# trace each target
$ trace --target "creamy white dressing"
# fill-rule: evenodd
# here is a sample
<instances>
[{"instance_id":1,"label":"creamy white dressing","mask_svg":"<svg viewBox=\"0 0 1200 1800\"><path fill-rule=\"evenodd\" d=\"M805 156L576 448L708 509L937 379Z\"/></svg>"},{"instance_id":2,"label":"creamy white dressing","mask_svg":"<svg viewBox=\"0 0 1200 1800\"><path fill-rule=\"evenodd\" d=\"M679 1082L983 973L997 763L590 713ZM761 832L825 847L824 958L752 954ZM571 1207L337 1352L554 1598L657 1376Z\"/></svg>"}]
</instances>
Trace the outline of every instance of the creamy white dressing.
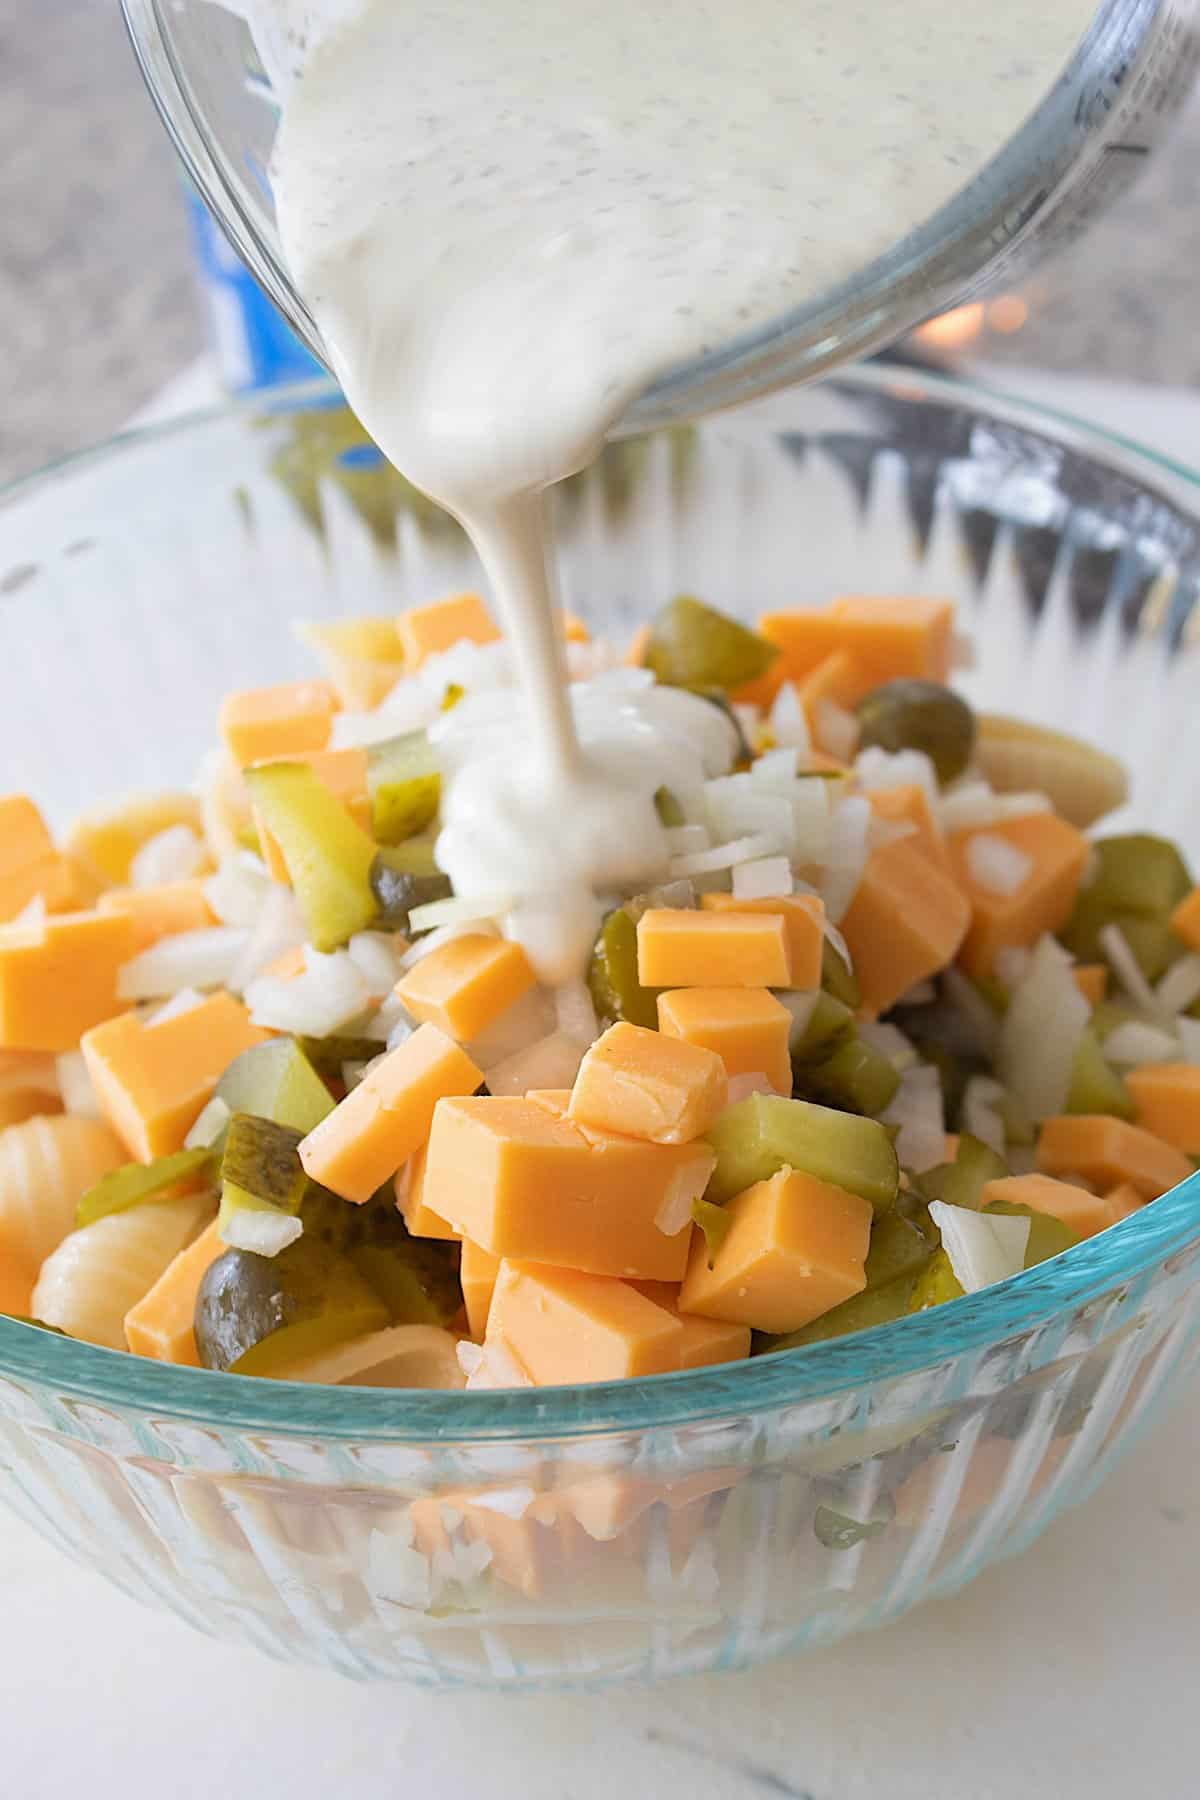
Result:
<instances>
[{"instance_id":1,"label":"creamy white dressing","mask_svg":"<svg viewBox=\"0 0 1200 1800\"><path fill-rule=\"evenodd\" d=\"M283 99L273 176L283 248L351 404L395 465L461 519L479 550L520 680L521 706L470 750L470 714L461 707L440 735L449 760L439 857L464 897L512 896L509 924L548 981L574 976L591 941L601 897L662 874L667 850L651 799L681 741L707 766L720 717L702 700L646 694L580 732L565 686L542 506L543 489L590 462L611 425L655 376L774 318L858 270L934 212L1010 137L1047 89L1089 21L1092 0L1010 0L985 8L943 0L589 0L442 0L422 7L389 0L240 0Z\"/></svg>"}]
</instances>

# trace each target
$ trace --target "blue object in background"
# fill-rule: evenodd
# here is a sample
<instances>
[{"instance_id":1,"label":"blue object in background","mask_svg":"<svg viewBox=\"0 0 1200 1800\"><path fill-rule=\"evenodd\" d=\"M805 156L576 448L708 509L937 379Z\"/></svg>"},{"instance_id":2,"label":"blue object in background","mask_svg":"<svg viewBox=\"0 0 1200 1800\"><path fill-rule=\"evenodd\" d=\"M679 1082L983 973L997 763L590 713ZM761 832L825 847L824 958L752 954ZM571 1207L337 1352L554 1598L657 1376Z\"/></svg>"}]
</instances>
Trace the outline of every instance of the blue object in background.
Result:
<instances>
[{"instance_id":1,"label":"blue object in background","mask_svg":"<svg viewBox=\"0 0 1200 1800\"><path fill-rule=\"evenodd\" d=\"M325 373L323 369L287 324L284 318L235 253L200 197L189 187L186 197L201 283L210 316L213 340L223 384L232 392L250 392Z\"/></svg>"}]
</instances>

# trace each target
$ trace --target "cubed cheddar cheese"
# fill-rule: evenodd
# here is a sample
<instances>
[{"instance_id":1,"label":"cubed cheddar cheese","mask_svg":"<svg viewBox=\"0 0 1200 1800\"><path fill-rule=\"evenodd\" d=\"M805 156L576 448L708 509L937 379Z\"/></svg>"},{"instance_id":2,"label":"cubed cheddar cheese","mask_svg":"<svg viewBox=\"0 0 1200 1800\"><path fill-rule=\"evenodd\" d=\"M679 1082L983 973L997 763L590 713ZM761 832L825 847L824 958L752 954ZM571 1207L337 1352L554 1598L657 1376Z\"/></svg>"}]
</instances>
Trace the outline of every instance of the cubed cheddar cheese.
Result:
<instances>
[{"instance_id":1,"label":"cubed cheddar cheese","mask_svg":"<svg viewBox=\"0 0 1200 1800\"><path fill-rule=\"evenodd\" d=\"M465 592L419 607L412 608L397 617L396 621L407 673L413 674L429 656L449 650L459 642L466 641L482 645L497 641L500 633L484 601L477 593Z\"/></svg>"},{"instance_id":2,"label":"cubed cheddar cheese","mask_svg":"<svg viewBox=\"0 0 1200 1800\"><path fill-rule=\"evenodd\" d=\"M371 805L368 790L368 759L366 749L347 748L338 750L317 750L286 757L263 759L269 765L273 761L299 762L309 767L321 783L341 801L357 824L369 831L371 824ZM290 885L291 880L284 857L276 839L267 828L258 808L253 808L253 818L261 852L271 878L282 885Z\"/></svg>"},{"instance_id":3,"label":"cubed cheddar cheese","mask_svg":"<svg viewBox=\"0 0 1200 1800\"><path fill-rule=\"evenodd\" d=\"M96 891L107 887L129 885L133 858L148 841L170 828L185 824L199 836L204 834L203 808L196 794L169 790L156 793L142 793L132 798L100 806L80 816L70 828L64 846L65 853Z\"/></svg>"},{"instance_id":4,"label":"cubed cheddar cheese","mask_svg":"<svg viewBox=\"0 0 1200 1800\"><path fill-rule=\"evenodd\" d=\"M731 894L711 892L701 896L701 910L722 913L765 913L780 916L784 921L791 977L789 985L797 990L814 990L820 986L825 916L824 904L819 896L802 894L747 900L737 898ZM711 985L719 985L714 975Z\"/></svg>"},{"instance_id":5,"label":"cubed cheddar cheese","mask_svg":"<svg viewBox=\"0 0 1200 1800\"><path fill-rule=\"evenodd\" d=\"M1038 1140L1036 1154L1038 1168L1049 1175L1076 1175L1105 1189L1128 1182L1148 1200L1155 1199L1192 1174L1191 1160L1177 1148L1142 1127L1107 1115L1061 1115L1044 1121Z\"/></svg>"},{"instance_id":6,"label":"cubed cheddar cheese","mask_svg":"<svg viewBox=\"0 0 1200 1800\"><path fill-rule=\"evenodd\" d=\"M990 974L1000 949L1032 947L1044 934L1058 932L1071 913L1089 853L1088 841L1081 832L1053 813L1038 813L989 825L984 832L968 829L949 834L948 847L956 879L971 907L971 920L960 958L968 974L978 977ZM970 841L979 834L1003 839L1030 860L1030 872L1015 892L1005 895L982 885L971 874L969 863Z\"/></svg>"},{"instance_id":7,"label":"cubed cheddar cheese","mask_svg":"<svg viewBox=\"0 0 1200 1800\"><path fill-rule=\"evenodd\" d=\"M444 1100L437 1107L430 1136L423 1199L460 1234L501 1257L620 1277L680 1280L687 1260L691 1201L704 1192L715 1158L705 1144L665 1146L591 1130L525 1098L479 1096ZM657 1223L660 1214L671 1221L681 1212L686 1223L669 1235Z\"/></svg>"},{"instance_id":8,"label":"cubed cheddar cheese","mask_svg":"<svg viewBox=\"0 0 1200 1800\"><path fill-rule=\"evenodd\" d=\"M427 1145L423 1143L409 1158L397 1173L394 1181L397 1207L411 1236L446 1241L457 1241L458 1235L443 1218L425 1204L423 1195Z\"/></svg>"},{"instance_id":9,"label":"cubed cheddar cheese","mask_svg":"<svg viewBox=\"0 0 1200 1800\"><path fill-rule=\"evenodd\" d=\"M999 1203L1020 1206L1054 1217L1081 1238L1092 1236L1114 1224L1117 1215L1106 1196L1094 1193L1074 1183L1042 1174L1032 1173L996 1179L983 1184L981 1206Z\"/></svg>"},{"instance_id":10,"label":"cubed cheddar cheese","mask_svg":"<svg viewBox=\"0 0 1200 1800\"><path fill-rule=\"evenodd\" d=\"M785 1168L728 1201L729 1228L711 1263L703 1234L697 1234L678 1299L681 1312L734 1322L771 1333L793 1332L865 1288L864 1264L870 1241L872 1210L868 1201L802 1172Z\"/></svg>"},{"instance_id":11,"label":"cubed cheddar cheese","mask_svg":"<svg viewBox=\"0 0 1200 1800\"><path fill-rule=\"evenodd\" d=\"M524 1097L529 1103L536 1104L556 1117L563 1118L568 1114L572 1090L567 1088L560 1089L529 1089Z\"/></svg>"},{"instance_id":12,"label":"cubed cheddar cheese","mask_svg":"<svg viewBox=\"0 0 1200 1800\"><path fill-rule=\"evenodd\" d=\"M727 1103L727 1076L720 1058L713 1051L622 1021L613 1025L596 1040L584 1056L572 1092L568 1113L575 1122L596 1129L665 1144L687 1143L704 1134Z\"/></svg>"},{"instance_id":13,"label":"cubed cheddar cheese","mask_svg":"<svg viewBox=\"0 0 1200 1800\"><path fill-rule=\"evenodd\" d=\"M866 796L877 818L893 823L912 826L915 832L909 840L943 870L950 871L950 861L944 836L934 816L925 789L917 784L904 784L893 788L872 790Z\"/></svg>"},{"instance_id":14,"label":"cubed cheddar cheese","mask_svg":"<svg viewBox=\"0 0 1200 1800\"><path fill-rule=\"evenodd\" d=\"M1095 1008L1106 998L1108 980L1108 970L1105 964L1077 964L1072 970L1072 976L1078 990L1090 1007Z\"/></svg>"},{"instance_id":15,"label":"cubed cheddar cheese","mask_svg":"<svg viewBox=\"0 0 1200 1800\"><path fill-rule=\"evenodd\" d=\"M317 653L343 707L355 710L372 710L377 707L404 673L403 648L393 619L362 616L323 622L301 622L296 626L297 636Z\"/></svg>"},{"instance_id":16,"label":"cubed cheddar cheese","mask_svg":"<svg viewBox=\"0 0 1200 1800\"><path fill-rule=\"evenodd\" d=\"M748 1326L732 1321L705 1318L679 1312L679 1288L676 1284L653 1282L636 1282L631 1284L648 1299L678 1316L681 1328L679 1368L692 1369L748 1358L751 1348L751 1332Z\"/></svg>"},{"instance_id":17,"label":"cubed cheddar cheese","mask_svg":"<svg viewBox=\"0 0 1200 1800\"><path fill-rule=\"evenodd\" d=\"M1170 916L1170 928L1192 951L1200 951L1200 886L1196 886L1176 907Z\"/></svg>"},{"instance_id":18,"label":"cubed cheddar cheese","mask_svg":"<svg viewBox=\"0 0 1200 1800\"><path fill-rule=\"evenodd\" d=\"M787 923L779 912L689 910L652 908L643 913L637 924L638 979L643 986L662 988L703 986L791 988L793 982Z\"/></svg>"},{"instance_id":19,"label":"cubed cheddar cheese","mask_svg":"<svg viewBox=\"0 0 1200 1800\"><path fill-rule=\"evenodd\" d=\"M1114 1222L1129 1216L1143 1208L1147 1203L1143 1195L1130 1183L1122 1183L1106 1192L1105 1199L1112 1212Z\"/></svg>"},{"instance_id":20,"label":"cubed cheddar cheese","mask_svg":"<svg viewBox=\"0 0 1200 1800\"><path fill-rule=\"evenodd\" d=\"M128 1348L135 1354L182 1366L201 1366L193 1327L198 1289L207 1269L229 1248L219 1236L215 1218L194 1242L178 1254L150 1290L125 1316L124 1327Z\"/></svg>"},{"instance_id":21,"label":"cubed cheddar cheese","mask_svg":"<svg viewBox=\"0 0 1200 1800\"><path fill-rule=\"evenodd\" d=\"M58 852L40 811L28 796L18 793L0 797L0 921L12 920L34 899L40 896L50 911L74 904L75 882L70 862Z\"/></svg>"},{"instance_id":22,"label":"cubed cheddar cheese","mask_svg":"<svg viewBox=\"0 0 1200 1800\"><path fill-rule=\"evenodd\" d=\"M230 693L223 702L219 714L219 731L229 751L242 768L255 762L292 757L326 748L339 702L331 683L321 680L308 680Z\"/></svg>"},{"instance_id":23,"label":"cubed cheddar cheese","mask_svg":"<svg viewBox=\"0 0 1200 1800\"><path fill-rule=\"evenodd\" d=\"M486 1333L491 1305L502 1260L467 1238L461 1242L460 1279L470 1335L476 1342L482 1342Z\"/></svg>"},{"instance_id":24,"label":"cubed cheddar cheese","mask_svg":"<svg viewBox=\"0 0 1200 1800\"><path fill-rule=\"evenodd\" d=\"M480 1035L495 1019L534 985L535 974L522 947L509 939L471 933L451 938L417 962L398 982L395 992L412 1017L435 1025L446 1034L464 1043Z\"/></svg>"},{"instance_id":25,"label":"cubed cheddar cheese","mask_svg":"<svg viewBox=\"0 0 1200 1800\"><path fill-rule=\"evenodd\" d=\"M1181 1063L1142 1066L1130 1070L1124 1078L1135 1105L1137 1124L1191 1157L1200 1156L1200 1066Z\"/></svg>"},{"instance_id":26,"label":"cubed cheddar cheese","mask_svg":"<svg viewBox=\"0 0 1200 1800\"><path fill-rule=\"evenodd\" d=\"M132 953L136 954L168 936L209 927L217 922L205 894L205 879L198 877L154 886L113 888L101 894L96 903L98 912L124 914L132 925Z\"/></svg>"},{"instance_id":27,"label":"cubed cheddar cheese","mask_svg":"<svg viewBox=\"0 0 1200 1800\"><path fill-rule=\"evenodd\" d=\"M0 926L0 1047L61 1052L74 1050L85 1032L122 1011L124 1004L117 994L118 969L133 953L133 933L129 918L114 913L80 912L55 915L36 926Z\"/></svg>"},{"instance_id":28,"label":"cubed cheddar cheese","mask_svg":"<svg viewBox=\"0 0 1200 1800\"><path fill-rule=\"evenodd\" d=\"M788 1043L793 1019L787 1008L766 988L693 988L670 990L657 996L659 1032L718 1054L729 1077L761 1073L778 1093L791 1096L792 1070Z\"/></svg>"},{"instance_id":29,"label":"cubed cheddar cheese","mask_svg":"<svg viewBox=\"0 0 1200 1800\"><path fill-rule=\"evenodd\" d=\"M309 1176L347 1200L363 1204L427 1142L436 1106L447 1096L472 1094L484 1078L463 1050L435 1025L423 1024L395 1049L387 1054L301 1142L298 1155ZM421 1186L422 1201L427 1193L428 1165ZM441 1206L433 1210L444 1218Z\"/></svg>"},{"instance_id":30,"label":"cubed cheddar cheese","mask_svg":"<svg viewBox=\"0 0 1200 1800\"><path fill-rule=\"evenodd\" d=\"M876 848L870 855L856 893L841 923L860 989L862 1007L871 1015L885 1012L911 988L952 963L962 944L971 919L969 903L951 877L924 853L912 839Z\"/></svg>"},{"instance_id":31,"label":"cubed cheddar cheese","mask_svg":"<svg viewBox=\"0 0 1200 1800\"><path fill-rule=\"evenodd\" d=\"M179 1150L190 1127L211 1098L217 1082L234 1057L268 1039L270 1033L252 1024L247 1009L229 993L218 991L186 1011L155 1023L129 1011L86 1032L80 1046L101 1108L132 1157L144 1163Z\"/></svg>"},{"instance_id":32,"label":"cubed cheddar cheese","mask_svg":"<svg viewBox=\"0 0 1200 1800\"><path fill-rule=\"evenodd\" d=\"M786 679L801 679L839 649L853 656L868 677L869 688L903 677L920 677L943 682L949 673L954 614L953 601L918 597L850 596L837 598L827 608L794 610L764 614L759 621L760 633L779 646Z\"/></svg>"},{"instance_id":33,"label":"cubed cheddar cheese","mask_svg":"<svg viewBox=\"0 0 1200 1800\"><path fill-rule=\"evenodd\" d=\"M672 1371L679 1368L681 1328L677 1316L648 1300L628 1283L617 1279L504 1259L500 1262L489 1312L488 1337L499 1341L514 1355L536 1386L608 1381Z\"/></svg>"}]
</instances>

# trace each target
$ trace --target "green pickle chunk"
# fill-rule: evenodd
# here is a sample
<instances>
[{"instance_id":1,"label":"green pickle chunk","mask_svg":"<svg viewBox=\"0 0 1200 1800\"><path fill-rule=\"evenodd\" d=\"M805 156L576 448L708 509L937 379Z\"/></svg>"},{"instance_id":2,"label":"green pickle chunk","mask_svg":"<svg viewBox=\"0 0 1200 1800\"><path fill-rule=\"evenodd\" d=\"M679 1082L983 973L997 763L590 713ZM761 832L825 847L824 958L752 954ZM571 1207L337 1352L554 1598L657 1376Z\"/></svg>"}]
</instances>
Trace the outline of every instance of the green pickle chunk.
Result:
<instances>
[{"instance_id":1,"label":"green pickle chunk","mask_svg":"<svg viewBox=\"0 0 1200 1800\"><path fill-rule=\"evenodd\" d=\"M1053 1216L1028 1207L1007 1202L993 1202L983 1209L985 1213L1013 1217L1029 1218L1031 1229L1024 1260L1024 1268L1028 1270L1058 1255L1082 1241L1068 1226Z\"/></svg>"},{"instance_id":2,"label":"green pickle chunk","mask_svg":"<svg viewBox=\"0 0 1200 1800\"><path fill-rule=\"evenodd\" d=\"M1107 1060L1099 1041L1092 1029L1084 1029L1074 1059L1065 1112L1077 1114L1109 1114L1129 1121L1133 1118L1135 1109L1126 1085Z\"/></svg>"},{"instance_id":3,"label":"green pickle chunk","mask_svg":"<svg viewBox=\"0 0 1200 1800\"><path fill-rule=\"evenodd\" d=\"M788 1166L858 1194L880 1212L895 1202L899 1183L899 1164L889 1133L877 1122L804 1101L756 1093L724 1111L706 1136L718 1159L705 1197L717 1205Z\"/></svg>"},{"instance_id":4,"label":"green pickle chunk","mask_svg":"<svg viewBox=\"0 0 1200 1800\"><path fill-rule=\"evenodd\" d=\"M638 979L637 939L636 922L629 909L623 905L610 913L603 922L589 963L588 984L599 1022L604 1026L623 1020L648 1029L657 1029L657 990L643 987Z\"/></svg>"},{"instance_id":5,"label":"green pickle chunk","mask_svg":"<svg viewBox=\"0 0 1200 1800\"><path fill-rule=\"evenodd\" d=\"M244 773L255 803L280 849L311 940L317 951L330 952L375 922L378 908L369 877L377 849L372 839L356 824L343 804L305 764L279 762L252 767Z\"/></svg>"},{"instance_id":6,"label":"green pickle chunk","mask_svg":"<svg viewBox=\"0 0 1200 1800\"><path fill-rule=\"evenodd\" d=\"M777 1337L762 1336L755 1341L755 1354L799 1348L888 1324L908 1314L915 1283L915 1277L907 1276L877 1287L868 1289L835 1307L795 1332Z\"/></svg>"},{"instance_id":7,"label":"green pickle chunk","mask_svg":"<svg viewBox=\"0 0 1200 1800\"><path fill-rule=\"evenodd\" d=\"M891 753L914 749L928 756L943 786L962 774L970 762L976 738L976 722L972 710L960 696L944 685L921 679L897 679L869 693L859 704L860 748L876 747Z\"/></svg>"},{"instance_id":8,"label":"green pickle chunk","mask_svg":"<svg viewBox=\"0 0 1200 1800\"><path fill-rule=\"evenodd\" d=\"M855 1037L855 1020L849 1006L826 991L821 989L802 1031L793 1031L791 1050L794 1070L803 1065L817 1063L833 1055L839 1048Z\"/></svg>"},{"instance_id":9,"label":"green pickle chunk","mask_svg":"<svg viewBox=\"0 0 1200 1800\"><path fill-rule=\"evenodd\" d=\"M1061 941L1081 961L1103 960L1100 935L1107 926L1118 927L1147 981L1156 981L1185 948L1170 929L1169 918L1176 905L1191 891L1192 882L1188 867L1174 842L1150 833L1133 833L1099 840L1094 844L1095 868L1093 877L1080 892L1071 915L1060 935Z\"/></svg>"},{"instance_id":10,"label":"green pickle chunk","mask_svg":"<svg viewBox=\"0 0 1200 1800\"><path fill-rule=\"evenodd\" d=\"M229 1122L221 1168L222 1187L217 1232L223 1237L234 1216L241 1211L273 1212L297 1217L310 1185L297 1153L303 1132L264 1118L238 1113Z\"/></svg>"},{"instance_id":11,"label":"green pickle chunk","mask_svg":"<svg viewBox=\"0 0 1200 1800\"><path fill-rule=\"evenodd\" d=\"M334 1099L304 1049L295 1039L280 1037L252 1048L235 1058L217 1083L216 1094L235 1113L249 1114L306 1135L334 1109Z\"/></svg>"},{"instance_id":12,"label":"green pickle chunk","mask_svg":"<svg viewBox=\"0 0 1200 1800\"><path fill-rule=\"evenodd\" d=\"M723 1206L703 1197L693 1201L692 1212L693 1221L705 1237L708 1263L711 1268L732 1223L730 1216Z\"/></svg>"},{"instance_id":13,"label":"green pickle chunk","mask_svg":"<svg viewBox=\"0 0 1200 1800\"><path fill-rule=\"evenodd\" d=\"M424 831L437 816L441 797L441 774L426 732L419 730L376 744L368 751L368 791L371 798L373 835L381 845L396 845Z\"/></svg>"},{"instance_id":14,"label":"green pickle chunk","mask_svg":"<svg viewBox=\"0 0 1200 1800\"><path fill-rule=\"evenodd\" d=\"M453 889L449 878L439 871L421 873L408 866L414 859L411 852L424 844L424 840L416 839L408 845L382 849L374 858L369 874L369 883L377 904L376 923L383 928L407 933L411 930L410 913L416 907L450 897Z\"/></svg>"},{"instance_id":15,"label":"green pickle chunk","mask_svg":"<svg viewBox=\"0 0 1200 1800\"><path fill-rule=\"evenodd\" d=\"M1006 1178L1010 1173L1007 1163L994 1149L969 1133L961 1133L955 1161L924 1172L917 1178L921 1191L930 1199L976 1212L980 1209L984 1187L987 1182Z\"/></svg>"},{"instance_id":16,"label":"green pickle chunk","mask_svg":"<svg viewBox=\"0 0 1200 1800\"><path fill-rule=\"evenodd\" d=\"M867 1292L884 1287L906 1278L914 1278L925 1269L934 1251L934 1243L917 1222L894 1210L877 1217L872 1229L869 1250L864 1266Z\"/></svg>"},{"instance_id":17,"label":"green pickle chunk","mask_svg":"<svg viewBox=\"0 0 1200 1800\"><path fill-rule=\"evenodd\" d=\"M948 1254L943 1248L935 1252L926 1269L918 1278L912 1290L908 1308L910 1313L920 1312L963 1296L964 1292L954 1273Z\"/></svg>"},{"instance_id":18,"label":"green pickle chunk","mask_svg":"<svg viewBox=\"0 0 1200 1800\"><path fill-rule=\"evenodd\" d=\"M201 1282L195 1308L195 1332L201 1362L208 1368L250 1375L283 1377L298 1360L385 1327L390 1322L386 1304L351 1263L324 1244L305 1235L272 1259L232 1249L213 1262Z\"/></svg>"},{"instance_id":19,"label":"green pickle chunk","mask_svg":"<svg viewBox=\"0 0 1200 1800\"><path fill-rule=\"evenodd\" d=\"M207 1147L181 1151L153 1160L150 1164L132 1163L120 1166L106 1175L80 1198L76 1212L76 1225L81 1228L109 1215L123 1212L142 1203L169 1197L169 1190L186 1182L195 1187L202 1176L213 1174L217 1165L213 1149Z\"/></svg>"},{"instance_id":20,"label":"green pickle chunk","mask_svg":"<svg viewBox=\"0 0 1200 1800\"><path fill-rule=\"evenodd\" d=\"M393 1324L418 1323L447 1325L462 1307L458 1243L414 1238L407 1229L389 1185L376 1199L361 1207L342 1207L349 1215L342 1242L344 1256L384 1302Z\"/></svg>"},{"instance_id":21,"label":"green pickle chunk","mask_svg":"<svg viewBox=\"0 0 1200 1800\"><path fill-rule=\"evenodd\" d=\"M859 1006L861 999L860 985L852 970L835 946L826 938L823 943L822 956L821 987L825 993L852 1011Z\"/></svg>"},{"instance_id":22,"label":"green pickle chunk","mask_svg":"<svg viewBox=\"0 0 1200 1800\"><path fill-rule=\"evenodd\" d=\"M663 684L688 688L734 689L763 675L780 655L777 647L754 631L691 596L680 596L661 609L655 618L643 662Z\"/></svg>"},{"instance_id":23,"label":"green pickle chunk","mask_svg":"<svg viewBox=\"0 0 1200 1800\"><path fill-rule=\"evenodd\" d=\"M859 1115L876 1116L887 1108L899 1087L900 1075L884 1054L861 1038L854 1037L836 1047L829 1057L815 1062L794 1065L795 1086L806 1096Z\"/></svg>"}]
</instances>

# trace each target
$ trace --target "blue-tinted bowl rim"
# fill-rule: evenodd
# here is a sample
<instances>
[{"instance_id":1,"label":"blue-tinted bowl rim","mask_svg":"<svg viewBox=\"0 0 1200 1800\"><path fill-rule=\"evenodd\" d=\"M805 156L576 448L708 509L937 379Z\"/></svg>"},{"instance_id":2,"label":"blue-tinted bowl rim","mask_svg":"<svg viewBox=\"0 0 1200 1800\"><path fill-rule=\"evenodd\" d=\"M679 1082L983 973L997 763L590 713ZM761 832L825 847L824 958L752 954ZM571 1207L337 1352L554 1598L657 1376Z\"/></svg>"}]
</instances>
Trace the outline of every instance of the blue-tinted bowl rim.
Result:
<instances>
[{"instance_id":1,"label":"blue-tinted bowl rim","mask_svg":"<svg viewBox=\"0 0 1200 1800\"><path fill-rule=\"evenodd\" d=\"M456 1394L320 1387L179 1368L73 1341L0 1317L0 1379L7 1375L69 1398L236 1432L259 1431L358 1443L514 1443L734 1419L842 1395L997 1345L1108 1294L1200 1241L1200 1177L1198 1173L1148 1207L1051 1262L984 1292L852 1337L706 1370L580 1387ZM877 366L838 372L834 384L909 401L963 408L1051 439L1157 489L1172 488L1175 504L1194 505L1200 474L1118 435L973 382ZM333 384L320 380L228 402L177 421L123 434L96 448L63 459L0 492L0 508L18 504L28 491L155 443L172 444L214 426L328 400Z\"/></svg>"}]
</instances>

